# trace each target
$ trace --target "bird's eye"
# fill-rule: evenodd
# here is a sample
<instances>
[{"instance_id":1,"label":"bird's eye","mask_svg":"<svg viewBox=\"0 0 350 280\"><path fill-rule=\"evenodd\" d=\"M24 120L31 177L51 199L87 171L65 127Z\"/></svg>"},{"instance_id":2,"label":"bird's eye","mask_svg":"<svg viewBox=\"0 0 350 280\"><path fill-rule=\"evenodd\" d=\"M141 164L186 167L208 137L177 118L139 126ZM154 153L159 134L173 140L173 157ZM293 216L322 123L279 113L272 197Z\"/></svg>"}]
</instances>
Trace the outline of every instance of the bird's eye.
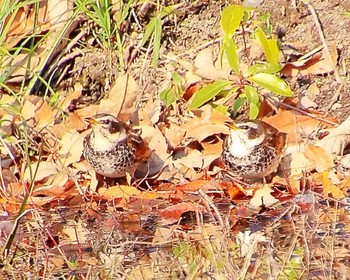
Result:
<instances>
[{"instance_id":1,"label":"bird's eye","mask_svg":"<svg viewBox=\"0 0 350 280\"><path fill-rule=\"evenodd\" d=\"M101 120L102 125L103 124L107 124L107 125L111 123L112 122L108 119L104 119L106 120Z\"/></svg>"},{"instance_id":2,"label":"bird's eye","mask_svg":"<svg viewBox=\"0 0 350 280\"><path fill-rule=\"evenodd\" d=\"M244 130L248 130L250 127L247 125L243 125L239 127L241 128L240 129Z\"/></svg>"}]
</instances>

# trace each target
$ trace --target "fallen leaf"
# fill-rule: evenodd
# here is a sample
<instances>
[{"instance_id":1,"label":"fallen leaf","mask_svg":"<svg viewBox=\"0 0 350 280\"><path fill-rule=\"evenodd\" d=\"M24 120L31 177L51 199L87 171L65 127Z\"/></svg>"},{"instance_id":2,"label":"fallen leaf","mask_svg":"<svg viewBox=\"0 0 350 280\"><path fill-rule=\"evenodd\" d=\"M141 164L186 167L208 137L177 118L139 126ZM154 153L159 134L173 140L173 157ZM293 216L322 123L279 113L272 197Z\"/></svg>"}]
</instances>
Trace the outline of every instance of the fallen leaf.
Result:
<instances>
[{"instance_id":1,"label":"fallen leaf","mask_svg":"<svg viewBox=\"0 0 350 280\"><path fill-rule=\"evenodd\" d=\"M288 133L287 142L294 144L300 142L304 139L301 136L307 137L317 130L323 127L324 128L331 127L331 125L325 122L316 119L309 116L302 115L294 113L292 111L280 109L275 116L263 118L264 121L270 124L275 127L282 132Z\"/></svg>"},{"instance_id":2,"label":"fallen leaf","mask_svg":"<svg viewBox=\"0 0 350 280\"><path fill-rule=\"evenodd\" d=\"M98 189L98 193L101 198L104 198L108 200L112 200L116 198L119 198L128 199L132 196L137 196L137 197L142 193L136 188L131 186L125 185L122 185L118 186L114 186L107 188L109 189L103 188Z\"/></svg>"},{"instance_id":3,"label":"fallen leaf","mask_svg":"<svg viewBox=\"0 0 350 280\"><path fill-rule=\"evenodd\" d=\"M63 165L67 167L68 166L73 163L76 162L80 161L82 153L84 148L83 143L84 139L90 131L89 130L82 132L84 133L79 133L74 129L66 132L63 136L61 140L60 139L61 146L60 150L58 152L60 159Z\"/></svg>"},{"instance_id":4,"label":"fallen leaf","mask_svg":"<svg viewBox=\"0 0 350 280\"><path fill-rule=\"evenodd\" d=\"M23 177L23 181L31 181L35 180L36 181L40 181L45 178L58 173L58 171L56 163L48 161L39 161L41 162L36 162L32 163L26 167Z\"/></svg>"},{"instance_id":5,"label":"fallen leaf","mask_svg":"<svg viewBox=\"0 0 350 280\"><path fill-rule=\"evenodd\" d=\"M342 155L343 154L345 149L350 143L350 117L348 117L345 121L336 128L331 131L327 136L320 140L315 143L315 146L318 146L322 148L332 154Z\"/></svg>"},{"instance_id":6,"label":"fallen leaf","mask_svg":"<svg viewBox=\"0 0 350 280\"><path fill-rule=\"evenodd\" d=\"M317 172L321 173L334 167L333 157L329 154L323 149L317 146L310 146L306 148L304 152L305 157L313 163Z\"/></svg>"},{"instance_id":7,"label":"fallen leaf","mask_svg":"<svg viewBox=\"0 0 350 280\"><path fill-rule=\"evenodd\" d=\"M284 157L282 161L284 163L280 164L282 165L284 170L289 171L289 176L296 176L301 174L304 172L309 172L315 169L315 165L313 161L308 160L302 152L293 152Z\"/></svg>"},{"instance_id":8,"label":"fallen leaf","mask_svg":"<svg viewBox=\"0 0 350 280\"><path fill-rule=\"evenodd\" d=\"M34 4L26 5L19 7L16 11L16 13L6 34L4 42L5 42L4 46L8 49L13 47L21 40L26 36L33 31L34 26L39 29L43 32L48 30L50 26L50 21L48 17L48 13L47 9L48 1L40 1L38 11L36 11ZM14 16L11 12L5 20L5 27L9 23L10 17Z\"/></svg>"},{"instance_id":9,"label":"fallen leaf","mask_svg":"<svg viewBox=\"0 0 350 280\"><path fill-rule=\"evenodd\" d=\"M229 75L229 71L227 74L224 70L218 69L214 66L213 48L209 47L200 51L195 59L195 61L194 65L195 69L193 72L194 74L206 79L213 80L228 80Z\"/></svg>"},{"instance_id":10,"label":"fallen leaf","mask_svg":"<svg viewBox=\"0 0 350 280\"><path fill-rule=\"evenodd\" d=\"M322 173L322 177L323 193L326 196L332 195L331 196L336 199L341 199L345 197L344 193L343 193L339 187L334 185L329 178L329 171L325 171Z\"/></svg>"},{"instance_id":11,"label":"fallen leaf","mask_svg":"<svg viewBox=\"0 0 350 280\"><path fill-rule=\"evenodd\" d=\"M186 135L192 137L199 142L201 142L206 138L215 134L228 133L228 127L224 124L227 122L232 122L231 118L215 110L210 106L205 106L200 109L202 110L197 110L199 116L193 117L190 121L183 125L183 127L186 131Z\"/></svg>"},{"instance_id":12,"label":"fallen leaf","mask_svg":"<svg viewBox=\"0 0 350 280\"><path fill-rule=\"evenodd\" d=\"M256 191L254 195L250 201L249 204L250 207L256 209L260 208L263 205L267 207L268 207L280 201L276 199L271 195L272 190L271 190L270 186L266 185L264 187Z\"/></svg>"},{"instance_id":13,"label":"fallen leaf","mask_svg":"<svg viewBox=\"0 0 350 280\"><path fill-rule=\"evenodd\" d=\"M199 211L204 213L207 212L204 207L197 203L187 202L184 202L173 205L159 211L159 216L165 218L171 218L177 220L181 217L182 214L189 211L193 211L194 212Z\"/></svg>"},{"instance_id":14,"label":"fallen leaf","mask_svg":"<svg viewBox=\"0 0 350 280\"><path fill-rule=\"evenodd\" d=\"M333 71L337 61L338 54L335 42L330 43L328 47L331 54L331 58L329 58L325 50L319 51L323 48L319 47L307 54L300 58L298 61L286 63L281 72L286 76L290 77L303 76L311 74L317 75L329 73Z\"/></svg>"},{"instance_id":15,"label":"fallen leaf","mask_svg":"<svg viewBox=\"0 0 350 280\"><path fill-rule=\"evenodd\" d=\"M108 107L112 106L114 114L118 116L118 120L119 119L125 122L129 121L132 113L135 111L134 103L140 91L138 85L131 75L127 73L127 74L118 77L111 89L109 93L108 98L101 101L100 108Z\"/></svg>"}]
</instances>

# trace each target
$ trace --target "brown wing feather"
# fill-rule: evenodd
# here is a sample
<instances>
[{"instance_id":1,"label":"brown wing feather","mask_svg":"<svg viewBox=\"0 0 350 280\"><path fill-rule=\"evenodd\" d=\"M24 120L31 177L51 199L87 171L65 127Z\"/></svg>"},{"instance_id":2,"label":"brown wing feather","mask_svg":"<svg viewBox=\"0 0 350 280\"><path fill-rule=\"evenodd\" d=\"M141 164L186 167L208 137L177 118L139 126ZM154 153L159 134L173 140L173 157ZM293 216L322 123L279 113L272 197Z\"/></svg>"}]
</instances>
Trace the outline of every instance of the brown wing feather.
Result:
<instances>
[{"instance_id":1,"label":"brown wing feather","mask_svg":"<svg viewBox=\"0 0 350 280\"><path fill-rule=\"evenodd\" d=\"M145 161L150 157L151 153L151 151L148 146L148 144L145 140L144 141L140 135L140 133L130 128L128 128L128 135L127 142L128 146L134 149L137 160L138 161Z\"/></svg>"},{"instance_id":2,"label":"brown wing feather","mask_svg":"<svg viewBox=\"0 0 350 280\"><path fill-rule=\"evenodd\" d=\"M276 150L277 154L282 153L285 147L287 134L282 132L280 132L274 127L264 122L261 122L264 128L266 135L266 137L264 143L268 144L270 146L274 147Z\"/></svg>"}]
</instances>

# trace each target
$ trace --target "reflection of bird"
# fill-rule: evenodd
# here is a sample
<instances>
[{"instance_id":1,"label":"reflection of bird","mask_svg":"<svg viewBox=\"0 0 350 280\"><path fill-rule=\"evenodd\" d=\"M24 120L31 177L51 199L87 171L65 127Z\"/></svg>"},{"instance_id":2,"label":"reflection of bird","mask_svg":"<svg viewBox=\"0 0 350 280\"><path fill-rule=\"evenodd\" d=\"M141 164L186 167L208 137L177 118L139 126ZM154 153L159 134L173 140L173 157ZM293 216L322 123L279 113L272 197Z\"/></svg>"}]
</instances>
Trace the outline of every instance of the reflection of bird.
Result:
<instances>
[{"instance_id":1,"label":"reflection of bird","mask_svg":"<svg viewBox=\"0 0 350 280\"><path fill-rule=\"evenodd\" d=\"M109 114L98 114L93 117L84 119L92 126L92 131L85 140L85 145L83 155L97 173L107 177L114 178L124 177L128 173L133 176L136 169L141 162L146 160L150 156L150 152L146 144L138 133L130 128L128 125L123 122L118 120L113 116Z\"/></svg>"},{"instance_id":2,"label":"reflection of bird","mask_svg":"<svg viewBox=\"0 0 350 280\"><path fill-rule=\"evenodd\" d=\"M283 153L286 141L286 134L278 131L276 128L260 120L246 120L235 124L229 124L229 133L223 144L222 161L228 169L234 173L247 179L260 179L265 177L276 171Z\"/></svg>"}]
</instances>

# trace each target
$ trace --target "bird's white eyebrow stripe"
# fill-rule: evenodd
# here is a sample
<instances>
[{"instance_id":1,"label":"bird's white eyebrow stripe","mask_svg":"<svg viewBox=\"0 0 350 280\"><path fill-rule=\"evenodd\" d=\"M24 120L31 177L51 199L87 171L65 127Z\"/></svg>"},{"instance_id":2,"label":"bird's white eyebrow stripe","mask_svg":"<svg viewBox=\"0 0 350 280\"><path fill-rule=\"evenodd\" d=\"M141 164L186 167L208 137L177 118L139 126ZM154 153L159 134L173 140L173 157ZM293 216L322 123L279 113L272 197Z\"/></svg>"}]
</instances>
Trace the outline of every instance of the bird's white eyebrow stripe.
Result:
<instances>
[{"instance_id":1,"label":"bird's white eyebrow stripe","mask_svg":"<svg viewBox=\"0 0 350 280\"><path fill-rule=\"evenodd\" d=\"M255 129L258 129L258 124L257 124L253 122L246 122L244 123L238 123L237 125L238 127L243 126L248 126Z\"/></svg>"}]
</instances>

